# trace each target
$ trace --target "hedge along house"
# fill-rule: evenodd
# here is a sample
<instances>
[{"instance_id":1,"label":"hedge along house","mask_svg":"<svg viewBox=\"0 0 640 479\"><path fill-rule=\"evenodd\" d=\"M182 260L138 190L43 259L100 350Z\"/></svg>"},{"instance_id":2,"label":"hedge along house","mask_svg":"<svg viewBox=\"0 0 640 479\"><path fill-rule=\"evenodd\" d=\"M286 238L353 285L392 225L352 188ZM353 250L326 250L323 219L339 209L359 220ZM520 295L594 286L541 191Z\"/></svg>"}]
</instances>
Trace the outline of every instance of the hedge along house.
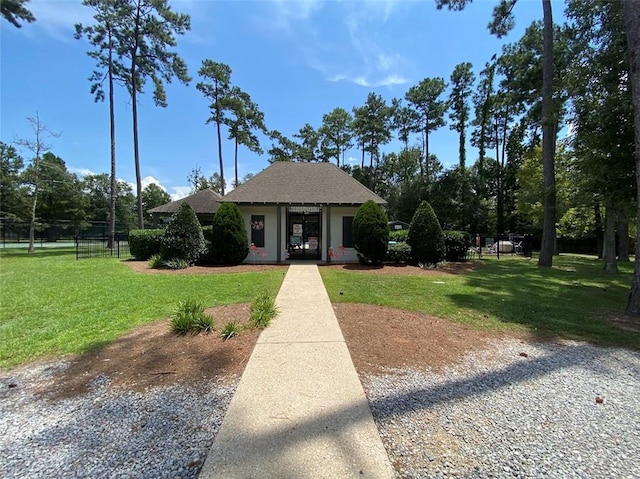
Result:
<instances>
[{"instance_id":1,"label":"hedge along house","mask_svg":"<svg viewBox=\"0 0 640 479\"><path fill-rule=\"evenodd\" d=\"M387 204L384 200L342 170L330 163L310 163L276 162L223 197L221 202L233 202L238 206L244 218L249 241L253 246L245 262L261 261L278 263L289 260L306 260L318 262L358 262L353 243L352 222L357 210L364 202L371 200L380 205Z\"/></svg>"},{"instance_id":2,"label":"hedge along house","mask_svg":"<svg viewBox=\"0 0 640 479\"><path fill-rule=\"evenodd\" d=\"M152 215L153 226L163 225L168 222L170 218L178 209L183 202L187 202L193 209L201 225L203 226L212 224L214 215L218 208L222 197L216 192L210 189L204 189L186 197L173 201L147 211Z\"/></svg>"}]
</instances>

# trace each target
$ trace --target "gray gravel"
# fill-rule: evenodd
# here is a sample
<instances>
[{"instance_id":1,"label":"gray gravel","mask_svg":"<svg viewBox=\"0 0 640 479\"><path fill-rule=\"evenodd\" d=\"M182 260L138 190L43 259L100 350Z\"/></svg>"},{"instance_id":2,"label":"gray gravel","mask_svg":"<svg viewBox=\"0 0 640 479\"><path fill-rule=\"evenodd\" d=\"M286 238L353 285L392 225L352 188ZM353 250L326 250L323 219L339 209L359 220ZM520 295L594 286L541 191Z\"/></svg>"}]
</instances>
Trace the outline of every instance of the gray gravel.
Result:
<instances>
[{"instance_id":1,"label":"gray gravel","mask_svg":"<svg viewBox=\"0 0 640 479\"><path fill-rule=\"evenodd\" d=\"M640 478L640 354L626 350L599 348L580 342L548 343L525 343L511 339L497 342L482 352L470 355L457 365L441 371L395 371L363 378L378 428L400 478L472 477L477 478ZM95 378L91 393L71 399L51 401L37 392L52 381L53 373L68 363L60 362L34 365L0 376L0 478L129 478L196 478L238 383L204 381L194 386L158 387L143 393L113 391L106 376Z\"/></svg>"},{"instance_id":2,"label":"gray gravel","mask_svg":"<svg viewBox=\"0 0 640 479\"><path fill-rule=\"evenodd\" d=\"M600 348L580 342L546 343L525 343L511 339L497 342L489 349L467 357L459 364L442 371L397 371L382 375L364 377L364 383L381 436L400 478L470 477L475 478L640 478L640 354L629 350Z\"/></svg>"},{"instance_id":3,"label":"gray gravel","mask_svg":"<svg viewBox=\"0 0 640 479\"><path fill-rule=\"evenodd\" d=\"M38 390L48 383L56 370L66 367L66 362L41 364L0 375L0 478L192 478L197 476L210 448L237 385L237 380L224 382L203 381L195 386L175 386L154 388L144 392L114 392L107 377L99 377L94 380L92 389L88 394L70 399L52 401L38 394Z\"/></svg>"}]
</instances>

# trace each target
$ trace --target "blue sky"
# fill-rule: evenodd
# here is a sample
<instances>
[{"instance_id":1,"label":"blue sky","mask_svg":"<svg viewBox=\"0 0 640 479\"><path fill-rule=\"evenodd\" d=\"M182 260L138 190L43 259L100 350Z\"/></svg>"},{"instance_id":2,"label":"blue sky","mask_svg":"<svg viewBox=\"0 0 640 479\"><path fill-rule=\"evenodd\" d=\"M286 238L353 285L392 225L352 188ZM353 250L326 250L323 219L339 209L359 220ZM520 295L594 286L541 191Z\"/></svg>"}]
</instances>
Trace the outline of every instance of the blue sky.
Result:
<instances>
[{"instance_id":1,"label":"blue sky","mask_svg":"<svg viewBox=\"0 0 640 479\"><path fill-rule=\"evenodd\" d=\"M186 61L193 80L188 87L176 82L167 86L168 108L154 107L150 83L139 101L139 124L141 167L144 183L157 182L176 198L188 193L187 175L197 166L207 175L218 171L215 126L204 124L209 115L208 102L196 88L198 70L204 58L228 64L233 69L232 82L250 94L265 115L267 127L291 136L307 122L318 128L324 114L339 106L351 112L352 106L361 106L371 90L388 100L404 96L407 90L425 77L442 76L447 82L456 63L471 61L476 76L493 53L499 53L503 42L516 42L531 21L541 19L542 9L540 0L520 0L515 8L516 28L504 41L491 36L486 27L496 0L476 0L462 12L437 11L434 0L306 1L280 0L172 0L173 10L191 14L191 31L178 39L177 51ZM44 123L62 136L51 141L53 153L63 158L72 172L108 173L109 169L109 123L107 103L94 103L87 79L95 66L86 54L88 43L73 39L73 24L92 22L92 10L81 5L81 0L31 0L29 6L38 20L17 30L4 20L0 24L0 140L7 143L32 134L26 118L38 114ZM117 177L135 183L130 100L122 87L116 91ZM448 168L457 161L457 134L445 126L430 136L430 148ZM267 155L259 156L240 149L239 174L257 173L268 165ZM227 184L233 177L233 146L227 139L223 152ZM562 2L553 2L555 18L560 18L563 8ZM394 140L384 151L399 150L399 143ZM470 148L466 156L473 162L478 152ZM261 143L265 150L272 144L266 137ZM358 158L358 151L352 150L351 156Z\"/></svg>"}]
</instances>

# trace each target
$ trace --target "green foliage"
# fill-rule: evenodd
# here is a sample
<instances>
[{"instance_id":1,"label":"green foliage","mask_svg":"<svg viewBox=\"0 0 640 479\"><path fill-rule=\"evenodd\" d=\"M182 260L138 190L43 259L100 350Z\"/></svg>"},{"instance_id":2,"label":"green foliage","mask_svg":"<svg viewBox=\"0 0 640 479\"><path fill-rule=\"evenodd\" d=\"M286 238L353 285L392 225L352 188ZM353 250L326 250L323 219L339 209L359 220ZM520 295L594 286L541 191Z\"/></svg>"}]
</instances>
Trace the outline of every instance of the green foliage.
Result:
<instances>
[{"instance_id":1,"label":"green foliage","mask_svg":"<svg viewBox=\"0 0 640 479\"><path fill-rule=\"evenodd\" d=\"M406 242L407 237L408 233L408 229L403 229L405 230L396 230L390 231L389 236L389 240L391 241L402 242Z\"/></svg>"},{"instance_id":2,"label":"green foliage","mask_svg":"<svg viewBox=\"0 0 640 479\"><path fill-rule=\"evenodd\" d=\"M145 216L147 220L151 220L151 215L147 211L170 202L171 198L169 194L157 184L151 183L144 188L142 192L142 203Z\"/></svg>"},{"instance_id":3,"label":"green foliage","mask_svg":"<svg viewBox=\"0 0 640 479\"><path fill-rule=\"evenodd\" d=\"M222 203L217 211L213 222L212 253L214 262L218 264L232 265L241 263L249 253L248 239L243 218L238 207L233 203Z\"/></svg>"},{"instance_id":4,"label":"green foliage","mask_svg":"<svg viewBox=\"0 0 640 479\"><path fill-rule=\"evenodd\" d=\"M160 254L162 241L165 231L161 229L152 229L148 230L130 230L128 241L131 255L136 259L141 260L147 260L156 254Z\"/></svg>"},{"instance_id":5,"label":"green foliage","mask_svg":"<svg viewBox=\"0 0 640 479\"><path fill-rule=\"evenodd\" d=\"M212 225L208 225L202 227L203 236L205 240L210 242L213 241L213 227Z\"/></svg>"},{"instance_id":6,"label":"green foliage","mask_svg":"<svg viewBox=\"0 0 640 479\"><path fill-rule=\"evenodd\" d=\"M399 243L389 245L386 257L386 262L391 262L397 264L405 264L411 262L411 247L405 242L397 242Z\"/></svg>"},{"instance_id":7,"label":"green foliage","mask_svg":"<svg viewBox=\"0 0 640 479\"><path fill-rule=\"evenodd\" d=\"M189 267L190 265L187 261L181 258L172 258L174 259L163 260L163 265L170 269L177 270L185 269Z\"/></svg>"},{"instance_id":8,"label":"green foliage","mask_svg":"<svg viewBox=\"0 0 640 479\"><path fill-rule=\"evenodd\" d=\"M260 293L276 295L283 278L282 271L269 271L204 275L196 274L139 274L115 258L76 261L74 248L40 248L30 255L25 249L0 249L0 289L2 296L0 312L0 369L62 354L81 354L107 344L138 326L169 317L179 301L186 298L197 298L208 305L222 305L251 302Z\"/></svg>"},{"instance_id":9,"label":"green foliage","mask_svg":"<svg viewBox=\"0 0 640 479\"><path fill-rule=\"evenodd\" d=\"M465 260L468 250L471 246L471 236L466 231L444 231L445 253L445 259L448 261L461 261Z\"/></svg>"},{"instance_id":10,"label":"green foliage","mask_svg":"<svg viewBox=\"0 0 640 479\"><path fill-rule=\"evenodd\" d=\"M241 331L241 326L235 321L230 321L220 330L220 337L225 341L239 335Z\"/></svg>"},{"instance_id":11,"label":"green foliage","mask_svg":"<svg viewBox=\"0 0 640 479\"><path fill-rule=\"evenodd\" d=\"M188 333L196 334L201 333L209 334L214 328L215 321L212 315L209 315L204 312L205 307L201 302L194 299L188 299L179 302L177 307L171 315L170 326L172 331L178 335L184 335Z\"/></svg>"},{"instance_id":12,"label":"green foliage","mask_svg":"<svg viewBox=\"0 0 640 479\"><path fill-rule=\"evenodd\" d=\"M361 261L374 264L380 264L384 261L388 247L389 235L389 230L387 217L378 204L370 200L362 205L358 210L353 221L353 235L355 248Z\"/></svg>"},{"instance_id":13,"label":"green foliage","mask_svg":"<svg viewBox=\"0 0 640 479\"><path fill-rule=\"evenodd\" d=\"M250 324L255 328L263 329L268 326L271 320L276 316L278 311L275 303L275 299L271 296L266 294L256 297L251 305L250 314Z\"/></svg>"},{"instance_id":14,"label":"green foliage","mask_svg":"<svg viewBox=\"0 0 640 479\"><path fill-rule=\"evenodd\" d=\"M412 257L415 262L426 264L436 264L444 258L445 250L444 236L438 218L430 205L427 201L423 201L416 211L411 222L407 239L407 243L412 247Z\"/></svg>"},{"instance_id":15,"label":"green foliage","mask_svg":"<svg viewBox=\"0 0 640 479\"><path fill-rule=\"evenodd\" d=\"M619 275L607 275L603 270L603 263L594 256L562 255L555 257L552 269L539 269L535 262L518 257L502 256L498 259L483 255L481 267L469 272L441 277L446 286L430 277L403 275L365 275L345 270L319 268L331 301L369 304L419 312L486 330L525 332L543 340L580 339L603 344L640 348L640 333L620 330L611 318L623 316L633 272L633 264L629 262L619 263L622 269Z\"/></svg>"},{"instance_id":16,"label":"green foliage","mask_svg":"<svg viewBox=\"0 0 640 479\"><path fill-rule=\"evenodd\" d=\"M164 264L162 257L159 253L154 255L148 260L148 264L150 268L155 269L161 268Z\"/></svg>"},{"instance_id":17,"label":"green foliage","mask_svg":"<svg viewBox=\"0 0 640 479\"><path fill-rule=\"evenodd\" d=\"M202 230L195 213L191 206L187 202L183 202L178 209L172 216L167 226L162 242L161 254L163 258L172 260L181 259L185 261L189 264L194 264L205 251L205 244Z\"/></svg>"}]
</instances>

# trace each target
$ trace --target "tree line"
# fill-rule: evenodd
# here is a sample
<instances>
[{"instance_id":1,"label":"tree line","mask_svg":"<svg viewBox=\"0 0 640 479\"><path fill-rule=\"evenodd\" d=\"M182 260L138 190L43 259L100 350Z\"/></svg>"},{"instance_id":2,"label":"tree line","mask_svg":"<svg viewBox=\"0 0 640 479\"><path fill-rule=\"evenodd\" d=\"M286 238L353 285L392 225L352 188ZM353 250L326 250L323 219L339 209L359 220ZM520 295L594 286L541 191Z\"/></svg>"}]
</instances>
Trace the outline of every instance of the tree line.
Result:
<instances>
[{"instance_id":1,"label":"tree line","mask_svg":"<svg viewBox=\"0 0 640 479\"><path fill-rule=\"evenodd\" d=\"M389 217L406 221L422 200L429 200L445 227L484 233L529 232L542 236L539 266L550 267L557 237L597 237L607 272L616 272L616 259L629 257L628 237L638 235L638 188L640 165L640 3L615 0L567 0L564 25L553 24L550 0L542 0L542 21L531 24L519 40L505 46L475 73L468 62L458 63L447 82L444 78L425 78L407 90L404 96L388 102L372 91L364 103L348 110L338 106L324 116L319 127L306 123L290 138L265 126L264 116L248 94L231 83L231 67L205 58L198 73L201 79L196 86L210 103L207 122L215 125L218 145L219 189L224 194L225 182L222 153L222 126L235 145L236 171L233 184L238 185L237 154L240 145L260 154L259 134L266 134L273 144L267 150L270 161L332 161L389 201ZM137 124L137 98L148 80L153 84L155 105L167 106L164 83L175 79L186 84L191 81L185 64L176 51L176 38L190 29L190 16L172 10L167 0L84 0L83 4L94 10L94 25L76 25L76 38L88 38L97 67L91 78L91 89L97 101L109 98L111 122L111 220L115 219L115 147L113 101L115 86L123 86L131 99L136 177L137 223L142 227L143 215ZM429 144L430 133L447 125L460 136L457 166L445 170ZM491 33L501 38L513 28L517 14L517 0L497 0L488 26ZM35 19L24 7L26 0L3 1L2 15L14 25ZM636 268L628 312L640 314L640 267ZM460 11L472 0L436 0L436 7ZM345 154L353 148L361 152L358 163L345 162ZM465 138L479 151L475 161L469 162ZM402 145L398 151L382 151L395 135ZM560 132L570 130L561 140Z\"/></svg>"}]
</instances>

